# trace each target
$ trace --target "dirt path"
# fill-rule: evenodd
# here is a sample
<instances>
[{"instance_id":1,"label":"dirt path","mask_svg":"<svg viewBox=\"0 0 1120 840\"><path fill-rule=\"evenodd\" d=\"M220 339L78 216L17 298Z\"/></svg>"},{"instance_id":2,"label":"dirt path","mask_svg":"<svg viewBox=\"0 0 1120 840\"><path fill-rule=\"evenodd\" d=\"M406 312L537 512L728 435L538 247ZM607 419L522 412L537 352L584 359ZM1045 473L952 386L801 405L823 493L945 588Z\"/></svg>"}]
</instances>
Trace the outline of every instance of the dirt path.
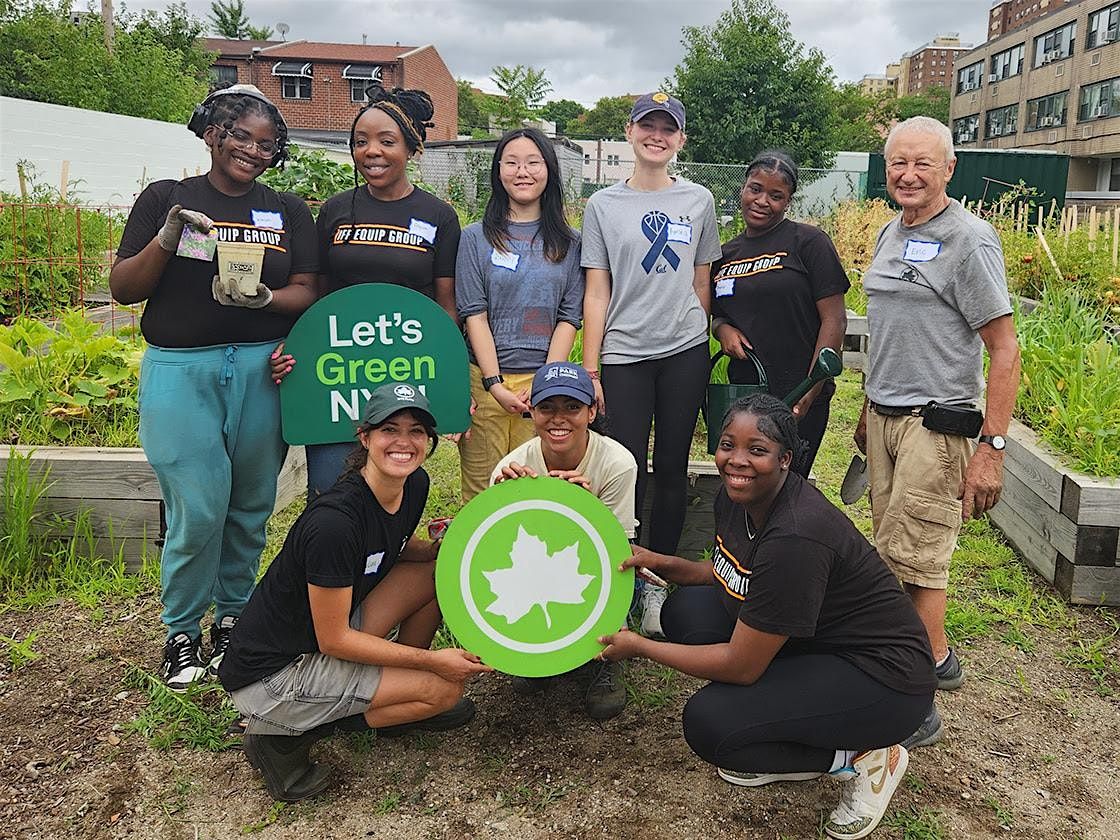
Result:
<instances>
[{"instance_id":1,"label":"dirt path","mask_svg":"<svg viewBox=\"0 0 1120 840\"><path fill-rule=\"evenodd\" d=\"M633 699L623 716L602 726L588 721L580 711L581 688L574 679L555 686L541 698L517 698L501 675L475 683L471 691L480 709L477 721L458 733L387 740L353 736L320 744L316 753L345 780L317 803L276 808L237 749L216 753L181 746L160 752L127 726L149 705L147 693L124 683L134 666L152 671L161 637L154 598L105 603L94 615L67 601L26 612L0 614L0 634L22 640L32 631L40 658L16 670L0 670L0 835L24 838L158 837L163 838L315 837L502 838L812 838L836 801L837 787L827 781L750 790L728 787L690 753L680 733L680 710L696 682L649 665L631 668ZM1119 836L1120 700L1099 695L1089 675L1059 664L1060 649L1041 631L1031 630L1013 646L991 637L963 651L970 678L962 690L939 700L950 734L940 745L915 752L909 774L878 837L933 838L1030 837L1113 840ZM1102 617L1081 612L1082 632L1100 637L1110 629Z\"/></svg>"}]
</instances>

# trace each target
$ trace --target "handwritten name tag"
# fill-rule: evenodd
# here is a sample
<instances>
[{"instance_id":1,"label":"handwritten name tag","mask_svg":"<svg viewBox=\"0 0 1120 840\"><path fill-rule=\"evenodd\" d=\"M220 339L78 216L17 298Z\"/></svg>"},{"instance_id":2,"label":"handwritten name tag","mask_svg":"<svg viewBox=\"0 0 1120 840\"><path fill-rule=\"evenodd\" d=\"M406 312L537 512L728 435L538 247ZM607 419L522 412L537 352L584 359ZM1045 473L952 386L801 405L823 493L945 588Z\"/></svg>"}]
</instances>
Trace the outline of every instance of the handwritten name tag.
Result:
<instances>
[{"instance_id":1,"label":"handwritten name tag","mask_svg":"<svg viewBox=\"0 0 1120 840\"><path fill-rule=\"evenodd\" d=\"M423 220L412 218L410 221L409 232L420 237L430 244L434 244L438 227Z\"/></svg>"},{"instance_id":2,"label":"handwritten name tag","mask_svg":"<svg viewBox=\"0 0 1120 840\"><path fill-rule=\"evenodd\" d=\"M692 235L692 225L683 223L669 223L668 227L667 238L669 241L690 244Z\"/></svg>"},{"instance_id":3,"label":"handwritten name tag","mask_svg":"<svg viewBox=\"0 0 1120 840\"><path fill-rule=\"evenodd\" d=\"M494 266L513 271L517 268L519 261L519 255L515 253L503 252L493 248L490 259Z\"/></svg>"},{"instance_id":4,"label":"handwritten name tag","mask_svg":"<svg viewBox=\"0 0 1120 840\"><path fill-rule=\"evenodd\" d=\"M920 240L908 239L905 245L903 260L911 262L925 262L933 260L939 253L942 246L942 242L924 241Z\"/></svg>"}]
</instances>

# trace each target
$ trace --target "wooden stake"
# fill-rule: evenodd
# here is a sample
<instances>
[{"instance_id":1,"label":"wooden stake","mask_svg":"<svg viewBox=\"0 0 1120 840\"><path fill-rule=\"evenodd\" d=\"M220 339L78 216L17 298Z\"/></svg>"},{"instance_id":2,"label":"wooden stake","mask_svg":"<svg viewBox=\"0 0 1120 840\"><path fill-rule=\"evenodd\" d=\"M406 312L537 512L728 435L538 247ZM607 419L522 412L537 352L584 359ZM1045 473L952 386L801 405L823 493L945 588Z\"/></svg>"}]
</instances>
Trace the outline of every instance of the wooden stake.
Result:
<instances>
[{"instance_id":1,"label":"wooden stake","mask_svg":"<svg viewBox=\"0 0 1120 840\"><path fill-rule=\"evenodd\" d=\"M63 160L61 165L60 190L60 198L63 203L67 201L70 162L69 160Z\"/></svg>"},{"instance_id":2,"label":"wooden stake","mask_svg":"<svg viewBox=\"0 0 1120 840\"><path fill-rule=\"evenodd\" d=\"M1058 279L1061 280L1062 276L1061 272L1048 244L1041 225L1036 228L1036 235L1040 242Z\"/></svg>"},{"instance_id":3,"label":"wooden stake","mask_svg":"<svg viewBox=\"0 0 1120 840\"><path fill-rule=\"evenodd\" d=\"M21 200L25 202L27 201L27 185L25 172L23 166L17 165L17 169L20 188Z\"/></svg>"},{"instance_id":4,"label":"wooden stake","mask_svg":"<svg viewBox=\"0 0 1120 840\"><path fill-rule=\"evenodd\" d=\"M1112 248L1112 261L1114 272L1117 268L1118 256L1118 246L1120 246L1120 208L1117 208L1113 215Z\"/></svg>"},{"instance_id":5,"label":"wooden stake","mask_svg":"<svg viewBox=\"0 0 1120 840\"><path fill-rule=\"evenodd\" d=\"M1044 219L1044 207L1040 204L1037 209L1038 209L1038 227L1042 227Z\"/></svg>"},{"instance_id":6,"label":"wooden stake","mask_svg":"<svg viewBox=\"0 0 1120 840\"><path fill-rule=\"evenodd\" d=\"M1097 208L1094 204L1090 209L1089 216L1089 246L1091 251L1095 251L1095 241L1097 236L1098 230Z\"/></svg>"}]
</instances>

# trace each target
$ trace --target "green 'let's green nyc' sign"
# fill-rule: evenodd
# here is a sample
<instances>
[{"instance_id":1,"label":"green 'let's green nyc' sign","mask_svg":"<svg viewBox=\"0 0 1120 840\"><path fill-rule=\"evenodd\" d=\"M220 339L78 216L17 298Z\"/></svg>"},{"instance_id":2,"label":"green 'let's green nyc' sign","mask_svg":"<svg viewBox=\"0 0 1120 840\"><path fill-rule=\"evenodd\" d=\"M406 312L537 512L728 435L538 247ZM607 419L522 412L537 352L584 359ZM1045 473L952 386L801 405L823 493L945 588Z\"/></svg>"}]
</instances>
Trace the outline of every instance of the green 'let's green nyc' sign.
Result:
<instances>
[{"instance_id":1,"label":"green 'let's green nyc' sign","mask_svg":"<svg viewBox=\"0 0 1120 840\"><path fill-rule=\"evenodd\" d=\"M428 297L405 287L385 284L360 284L333 292L312 305L297 321L284 344L297 363L283 381L280 391L284 439L291 445L351 441L362 410L374 390L386 384L406 383L420 389L430 402L440 433L462 432L470 426L470 391L467 352L461 333L445 311Z\"/></svg>"}]
</instances>

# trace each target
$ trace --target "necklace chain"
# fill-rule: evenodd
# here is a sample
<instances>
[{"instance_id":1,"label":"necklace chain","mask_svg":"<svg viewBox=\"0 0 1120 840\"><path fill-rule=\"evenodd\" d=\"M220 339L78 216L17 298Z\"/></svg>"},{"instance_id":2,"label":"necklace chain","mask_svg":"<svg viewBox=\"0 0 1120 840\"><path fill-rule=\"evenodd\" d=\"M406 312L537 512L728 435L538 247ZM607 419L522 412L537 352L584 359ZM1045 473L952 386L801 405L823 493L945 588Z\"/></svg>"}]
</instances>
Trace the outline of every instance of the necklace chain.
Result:
<instances>
[{"instance_id":1,"label":"necklace chain","mask_svg":"<svg viewBox=\"0 0 1120 840\"><path fill-rule=\"evenodd\" d=\"M757 536L757 532L752 529L749 515L744 508L744 522L748 538L751 542Z\"/></svg>"}]
</instances>

